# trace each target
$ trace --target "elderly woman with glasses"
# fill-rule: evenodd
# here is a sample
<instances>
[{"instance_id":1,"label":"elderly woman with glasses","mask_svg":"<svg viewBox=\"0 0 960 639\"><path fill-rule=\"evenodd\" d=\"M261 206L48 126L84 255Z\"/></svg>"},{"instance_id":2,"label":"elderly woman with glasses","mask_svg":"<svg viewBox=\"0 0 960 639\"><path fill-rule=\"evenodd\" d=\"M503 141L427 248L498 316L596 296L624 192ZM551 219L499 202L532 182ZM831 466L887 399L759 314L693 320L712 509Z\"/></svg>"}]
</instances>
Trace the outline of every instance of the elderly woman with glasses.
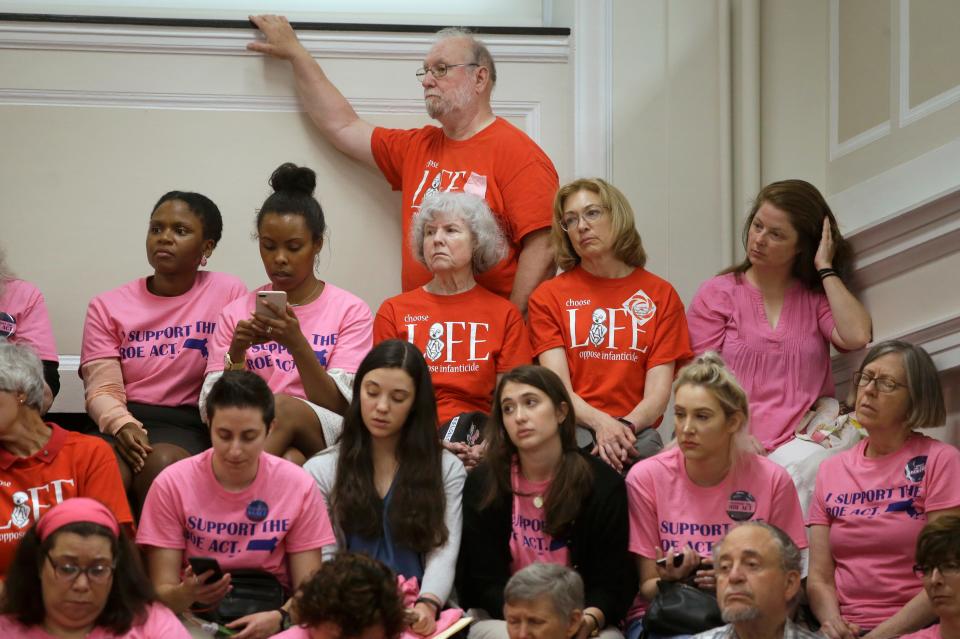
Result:
<instances>
[{"instance_id":1,"label":"elderly woman with glasses","mask_svg":"<svg viewBox=\"0 0 960 639\"><path fill-rule=\"evenodd\" d=\"M27 532L20 544L8 577L8 583L0 614L0 636L24 639L74 638L189 639L190 635L173 613L155 600L153 589L142 568L136 548L121 529L111 511L93 498L72 498L54 507Z\"/></svg>"},{"instance_id":2,"label":"elderly woman with glasses","mask_svg":"<svg viewBox=\"0 0 960 639\"><path fill-rule=\"evenodd\" d=\"M934 620L929 597L923 592L921 580L911 570L913 544L924 525L946 515L960 514L960 494L956 483L960 473L960 450L919 433L913 429L939 426L945 422L945 406L936 368L925 350L902 341L886 341L872 347L855 375L857 420L870 435L856 446L824 461L818 472L814 500L809 514L810 564L807 588L811 607L821 624L821 632L831 639L852 639L864 633L871 639L885 639L921 629Z\"/></svg>"},{"instance_id":3,"label":"elderly woman with glasses","mask_svg":"<svg viewBox=\"0 0 960 639\"><path fill-rule=\"evenodd\" d=\"M939 617L939 623L904 637L911 639L957 639L960 635L960 516L945 516L927 524L917 540L915 574L922 579L925 591L932 604L933 612Z\"/></svg>"},{"instance_id":4,"label":"elderly woman with glasses","mask_svg":"<svg viewBox=\"0 0 960 639\"><path fill-rule=\"evenodd\" d=\"M519 310L512 303L477 284L475 277L497 264L506 255L506 244L500 228L484 199L465 192L451 192L428 195L413 222L411 245L417 258L432 274L432 279L423 286L386 300L377 312L374 324L374 342L395 338L411 342L424 354L434 386L440 423L454 428L440 428L445 441L454 440L451 448L470 468L477 462L479 451L475 442L466 443L453 432L457 430L454 418L464 416L459 421L474 421L468 414L489 413L493 394L499 376L519 365L531 363L531 354L527 330Z\"/></svg>"},{"instance_id":5,"label":"elderly woman with glasses","mask_svg":"<svg viewBox=\"0 0 960 639\"><path fill-rule=\"evenodd\" d=\"M529 300L529 319L534 353L542 364L560 376L571 395L579 424L594 432L596 454L618 471L636 459L652 456L663 447L657 429L669 399L675 368L692 355L683 303L670 283L644 269L646 257L629 202L620 190L600 179L579 179L560 188L555 197L552 236L557 264L565 272L539 286Z\"/></svg>"},{"instance_id":6,"label":"elderly woman with glasses","mask_svg":"<svg viewBox=\"0 0 960 639\"><path fill-rule=\"evenodd\" d=\"M44 393L44 382L41 361L29 346L9 343L0 338L0 580L6 573L18 545L31 526L50 512L50 508L70 497L95 497L109 507L122 524L132 526L133 520L124 490L116 457L108 444L100 438L65 430L56 424L44 421L41 415Z\"/></svg>"}]
</instances>

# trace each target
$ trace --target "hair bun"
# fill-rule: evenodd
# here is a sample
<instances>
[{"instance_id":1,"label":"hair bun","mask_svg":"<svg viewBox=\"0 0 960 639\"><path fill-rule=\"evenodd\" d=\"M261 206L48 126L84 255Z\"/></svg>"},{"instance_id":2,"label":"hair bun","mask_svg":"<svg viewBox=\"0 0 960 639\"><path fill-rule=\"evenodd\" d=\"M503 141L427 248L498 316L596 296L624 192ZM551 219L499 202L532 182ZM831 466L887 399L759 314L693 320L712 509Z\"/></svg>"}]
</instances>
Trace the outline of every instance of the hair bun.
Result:
<instances>
[{"instance_id":1,"label":"hair bun","mask_svg":"<svg viewBox=\"0 0 960 639\"><path fill-rule=\"evenodd\" d=\"M710 366L725 369L726 367L725 363L721 356L716 351L707 351L696 358L695 363L697 364Z\"/></svg>"},{"instance_id":2,"label":"hair bun","mask_svg":"<svg viewBox=\"0 0 960 639\"><path fill-rule=\"evenodd\" d=\"M312 169L305 167L300 167L290 162L280 165L272 174L269 183L275 192L291 192L304 194L308 196L312 195L316 186L316 174Z\"/></svg>"}]
</instances>

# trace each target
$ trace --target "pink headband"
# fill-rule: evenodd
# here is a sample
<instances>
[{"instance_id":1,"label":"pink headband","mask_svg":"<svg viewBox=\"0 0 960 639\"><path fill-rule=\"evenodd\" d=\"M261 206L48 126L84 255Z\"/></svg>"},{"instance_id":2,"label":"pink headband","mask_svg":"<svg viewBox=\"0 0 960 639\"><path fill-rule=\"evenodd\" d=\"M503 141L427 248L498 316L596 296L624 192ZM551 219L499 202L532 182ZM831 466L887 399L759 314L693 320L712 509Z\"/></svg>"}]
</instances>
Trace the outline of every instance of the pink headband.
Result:
<instances>
[{"instance_id":1,"label":"pink headband","mask_svg":"<svg viewBox=\"0 0 960 639\"><path fill-rule=\"evenodd\" d=\"M76 497L67 499L54 507L42 517L36 526L36 532L41 542L46 540L50 535L66 525L81 522L86 522L100 525L110 530L115 538L119 536L119 527L117 521L112 512L99 502L93 499L84 497Z\"/></svg>"}]
</instances>

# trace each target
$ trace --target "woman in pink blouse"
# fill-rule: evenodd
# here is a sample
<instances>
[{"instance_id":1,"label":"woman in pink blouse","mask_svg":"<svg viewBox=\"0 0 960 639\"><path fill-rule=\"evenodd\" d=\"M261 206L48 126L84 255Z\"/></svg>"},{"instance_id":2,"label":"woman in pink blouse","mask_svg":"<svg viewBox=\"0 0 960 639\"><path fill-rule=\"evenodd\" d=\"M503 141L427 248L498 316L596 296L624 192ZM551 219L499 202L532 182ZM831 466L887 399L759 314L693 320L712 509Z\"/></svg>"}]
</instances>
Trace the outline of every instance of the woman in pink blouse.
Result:
<instances>
[{"instance_id":1,"label":"woman in pink blouse","mask_svg":"<svg viewBox=\"0 0 960 639\"><path fill-rule=\"evenodd\" d=\"M830 365L830 344L842 350L856 350L866 345L872 334L871 318L862 304L851 294L844 281L853 260L850 247L840 234L835 217L820 192L813 185L801 180L786 180L767 185L757 196L742 233L747 255L744 261L702 284L691 304L687 316L693 350L698 354L711 350L718 351L746 390L750 402L751 433L768 452L789 441L798 422L819 397L835 394Z\"/></svg>"}]
</instances>

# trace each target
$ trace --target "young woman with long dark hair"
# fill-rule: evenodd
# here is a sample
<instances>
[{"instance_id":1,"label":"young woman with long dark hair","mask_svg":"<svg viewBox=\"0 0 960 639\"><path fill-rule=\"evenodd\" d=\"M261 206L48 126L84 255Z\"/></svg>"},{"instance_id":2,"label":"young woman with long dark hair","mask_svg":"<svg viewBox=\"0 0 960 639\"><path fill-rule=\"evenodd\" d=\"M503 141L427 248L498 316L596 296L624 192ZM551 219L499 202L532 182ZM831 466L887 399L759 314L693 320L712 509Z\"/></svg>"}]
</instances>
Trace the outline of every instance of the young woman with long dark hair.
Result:
<instances>
[{"instance_id":1,"label":"young woman with long dark hair","mask_svg":"<svg viewBox=\"0 0 960 639\"><path fill-rule=\"evenodd\" d=\"M435 631L435 618L450 594L461 535L461 495L466 474L463 465L452 452L443 450L436 433L437 421L436 403L429 371L420 350L408 342L394 339L382 342L365 357L355 375L352 401L345 414L343 433L337 445L323 451L307 462L304 468L314 476L329 506L337 535L337 544L324 549L327 557L339 546L353 552L362 552L382 561L403 577L419 579L420 596L413 609L417 616L410 629L419 634L430 635Z\"/></svg>"},{"instance_id":2,"label":"young woman with long dark hair","mask_svg":"<svg viewBox=\"0 0 960 639\"><path fill-rule=\"evenodd\" d=\"M550 562L574 567L585 581L584 619L576 637L582 639L598 630L612 637L620 636L616 628L637 588L636 572L627 552L628 530L627 498L623 478L600 459L580 452L576 442L576 420L569 395L560 377L544 366L521 366L505 374L499 382L485 438L488 446L484 461L468 476L464 490L464 534L457 572L457 589L462 608L480 609L497 618L502 617L504 588L511 575L533 562ZM471 632L486 637L507 637L506 622L491 619L475 623Z\"/></svg>"}]
</instances>

